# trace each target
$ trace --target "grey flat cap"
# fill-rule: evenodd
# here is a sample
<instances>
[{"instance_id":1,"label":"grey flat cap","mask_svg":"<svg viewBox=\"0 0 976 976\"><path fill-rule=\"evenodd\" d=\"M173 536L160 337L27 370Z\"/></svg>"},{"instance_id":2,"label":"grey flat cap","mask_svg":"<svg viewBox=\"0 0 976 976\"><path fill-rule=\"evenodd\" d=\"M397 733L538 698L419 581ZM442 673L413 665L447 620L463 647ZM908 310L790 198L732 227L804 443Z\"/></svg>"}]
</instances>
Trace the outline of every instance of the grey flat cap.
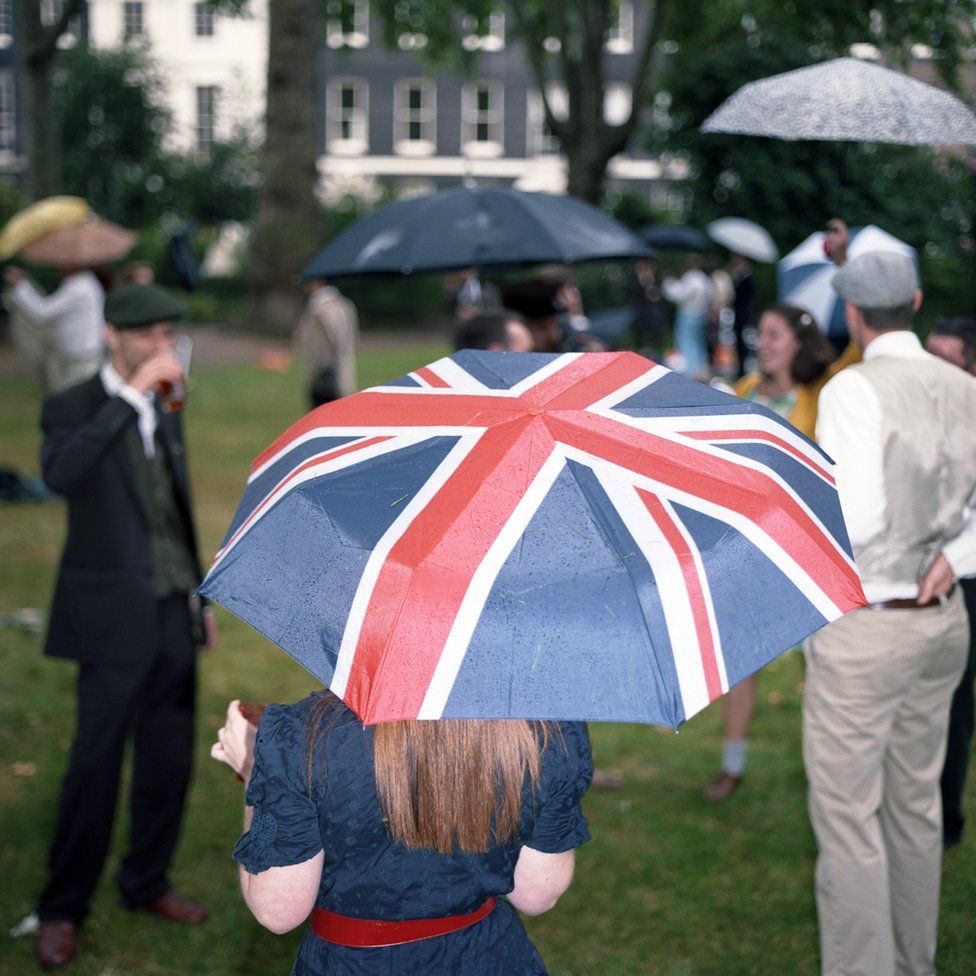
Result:
<instances>
[{"instance_id":1,"label":"grey flat cap","mask_svg":"<svg viewBox=\"0 0 976 976\"><path fill-rule=\"evenodd\" d=\"M876 309L898 308L912 303L919 284L916 268L911 258L899 253L876 251L863 254L849 261L838 270L832 280L833 289L843 298L861 308Z\"/></svg>"}]
</instances>

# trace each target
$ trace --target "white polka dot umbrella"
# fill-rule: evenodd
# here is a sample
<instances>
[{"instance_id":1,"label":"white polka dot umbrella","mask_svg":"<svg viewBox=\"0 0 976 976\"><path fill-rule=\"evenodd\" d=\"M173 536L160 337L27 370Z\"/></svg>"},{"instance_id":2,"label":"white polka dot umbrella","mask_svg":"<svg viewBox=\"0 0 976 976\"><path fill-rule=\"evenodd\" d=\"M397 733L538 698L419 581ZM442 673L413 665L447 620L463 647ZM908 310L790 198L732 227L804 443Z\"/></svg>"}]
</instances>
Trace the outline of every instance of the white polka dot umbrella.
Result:
<instances>
[{"instance_id":1,"label":"white polka dot umbrella","mask_svg":"<svg viewBox=\"0 0 976 976\"><path fill-rule=\"evenodd\" d=\"M701 132L748 134L790 140L817 140L875 142L911 145L976 145L976 115L950 93L899 72L848 56L746 84L727 99L701 126Z\"/></svg>"}]
</instances>

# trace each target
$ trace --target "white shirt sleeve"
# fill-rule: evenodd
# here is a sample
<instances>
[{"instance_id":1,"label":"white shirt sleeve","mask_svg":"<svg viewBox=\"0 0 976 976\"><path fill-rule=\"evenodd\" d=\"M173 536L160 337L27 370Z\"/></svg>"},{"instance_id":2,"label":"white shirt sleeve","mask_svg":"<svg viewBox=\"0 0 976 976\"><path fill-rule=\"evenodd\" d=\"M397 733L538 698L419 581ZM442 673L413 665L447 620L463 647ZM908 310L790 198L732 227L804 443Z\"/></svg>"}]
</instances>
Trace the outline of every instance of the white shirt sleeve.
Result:
<instances>
[{"instance_id":1,"label":"white shirt sleeve","mask_svg":"<svg viewBox=\"0 0 976 976\"><path fill-rule=\"evenodd\" d=\"M47 325L67 312L69 313L77 307L78 297L70 282L63 284L55 291L47 296L41 295L29 280L24 279L14 285L10 293L11 299L21 313L35 325Z\"/></svg>"},{"instance_id":2,"label":"white shirt sleeve","mask_svg":"<svg viewBox=\"0 0 976 976\"><path fill-rule=\"evenodd\" d=\"M956 577L976 576L976 496L970 500L967 522L957 536L945 544L942 551L949 563Z\"/></svg>"},{"instance_id":3,"label":"white shirt sleeve","mask_svg":"<svg viewBox=\"0 0 976 976\"><path fill-rule=\"evenodd\" d=\"M842 510L852 546L863 546L882 531L887 501L884 482L882 437L883 421L880 403L869 383L854 370L848 369L840 372L826 384L820 396L816 433L818 443L836 463L835 475Z\"/></svg>"}]
</instances>

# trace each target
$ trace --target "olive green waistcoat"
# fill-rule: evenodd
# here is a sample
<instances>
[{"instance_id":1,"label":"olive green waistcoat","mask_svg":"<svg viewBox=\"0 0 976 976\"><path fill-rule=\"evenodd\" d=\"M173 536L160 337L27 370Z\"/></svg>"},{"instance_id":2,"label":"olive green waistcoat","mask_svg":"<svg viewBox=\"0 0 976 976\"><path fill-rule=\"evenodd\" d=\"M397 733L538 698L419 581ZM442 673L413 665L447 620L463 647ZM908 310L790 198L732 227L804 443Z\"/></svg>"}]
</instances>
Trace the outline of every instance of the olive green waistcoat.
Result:
<instances>
[{"instance_id":1,"label":"olive green waistcoat","mask_svg":"<svg viewBox=\"0 0 976 976\"><path fill-rule=\"evenodd\" d=\"M154 590L157 597L164 597L174 593L190 593L196 588L196 571L174 495L171 473L167 462L165 449L157 433L155 439L155 453L152 458L146 457L140 436L134 426L126 430L128 448L137 476L136 481L149 523L154 579Z\"/></svg>"}]
</instances>

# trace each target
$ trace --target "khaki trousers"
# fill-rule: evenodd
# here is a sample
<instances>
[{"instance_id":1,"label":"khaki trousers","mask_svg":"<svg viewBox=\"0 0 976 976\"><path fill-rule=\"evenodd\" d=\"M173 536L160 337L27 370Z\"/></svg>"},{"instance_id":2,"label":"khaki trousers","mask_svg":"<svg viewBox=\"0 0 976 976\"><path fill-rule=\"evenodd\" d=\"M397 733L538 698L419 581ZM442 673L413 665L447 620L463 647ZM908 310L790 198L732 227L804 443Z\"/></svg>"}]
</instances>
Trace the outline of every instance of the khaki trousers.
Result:
<instances>
[{"instance_id":1,"label":"khaki trousers","mask_svg":"<svg viewBox=\"0 0 976 976\"><path fill-rule=\"evenodd\" d=\"M809 785L809 813L819 849L815 878L823 975L833 976L933 976L939 901L942 837L939 781L943 760L950 701L964 666L968 636L967 620L959 587L944 605L926 609L880 610L862 609L849 613L809 638L803 712L803 749Z\"/></svg>"}]
</instances>

